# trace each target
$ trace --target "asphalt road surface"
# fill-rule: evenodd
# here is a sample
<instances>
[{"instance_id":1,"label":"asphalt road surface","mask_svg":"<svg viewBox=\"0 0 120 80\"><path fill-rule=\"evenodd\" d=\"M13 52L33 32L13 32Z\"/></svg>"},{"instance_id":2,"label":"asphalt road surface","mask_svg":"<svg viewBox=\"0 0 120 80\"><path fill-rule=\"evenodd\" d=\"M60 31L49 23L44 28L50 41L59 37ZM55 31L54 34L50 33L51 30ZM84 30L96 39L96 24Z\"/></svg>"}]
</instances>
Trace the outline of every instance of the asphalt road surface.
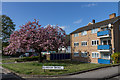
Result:
<instances>
[{"instance_id":1,"label":"asphalt road surface","mask_svg":"<svg viewBox=\"0 0 120 80\"><path fill-rule=\"evenodd\" d=\"M24 79L23 79L20 77L4 69L0 66L0 79L3 80L26 80Z\"/></svg>"},{"instance_id":2,"label":"asphalt road surface","mask_svg":"<svg viewBox=\"0 0 120 80\"><path fill-rule=\"evenodd\" d=\"M120 80L120 75L113 77L107 80Z\"/></svg>"}]
</instances>

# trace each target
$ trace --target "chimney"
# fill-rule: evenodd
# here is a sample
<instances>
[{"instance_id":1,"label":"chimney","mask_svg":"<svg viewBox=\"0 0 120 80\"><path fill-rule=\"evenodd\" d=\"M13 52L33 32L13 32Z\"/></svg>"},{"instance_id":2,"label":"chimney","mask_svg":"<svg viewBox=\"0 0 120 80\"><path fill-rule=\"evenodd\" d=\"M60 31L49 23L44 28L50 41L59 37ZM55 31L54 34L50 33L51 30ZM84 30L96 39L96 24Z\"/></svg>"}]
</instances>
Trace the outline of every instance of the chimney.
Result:
<instances>
[{"instance_id":1,"label":"chimney","mask_svg":"<svg viewBox=\"0 0 120 80\"><path fill-rule=\"evenodd\" d=\"M95 22L94 18L92 21L93 25Z\"/></svg>"},{"instance_id":2,"label":"chimney","mask_svg":"<svg viewBox=\"0 0 120 80\"><path fill-rule=\"evenodd\" d=\"M113 13L109 15L109 19L115 18L116 17L116 13Z\"/></svg>"}]
</instances>

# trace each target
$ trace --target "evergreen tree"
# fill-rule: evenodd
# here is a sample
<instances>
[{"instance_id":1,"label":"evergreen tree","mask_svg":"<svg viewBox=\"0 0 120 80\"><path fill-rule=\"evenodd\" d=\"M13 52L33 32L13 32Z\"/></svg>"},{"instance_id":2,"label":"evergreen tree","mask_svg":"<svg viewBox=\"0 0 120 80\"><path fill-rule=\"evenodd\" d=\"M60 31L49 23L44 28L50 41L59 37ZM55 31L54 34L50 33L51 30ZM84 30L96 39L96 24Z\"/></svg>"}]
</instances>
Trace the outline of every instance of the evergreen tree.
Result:
<instances>
[{"instance_id":1,"label":"evergreen tree","mask_svg":"<svg viewBox=\"0 0 120 80\"><path fill-rule=\"evenodd\" d=\"M11 18L5 15L2 15L2 24L1 22L2 30L2 47L5 47L9 45L8 39L9 41L10 36L13 32L15 29L15 25L13 21L11 20L13 19L9 19Z\"/></svg>"}]
</instances>

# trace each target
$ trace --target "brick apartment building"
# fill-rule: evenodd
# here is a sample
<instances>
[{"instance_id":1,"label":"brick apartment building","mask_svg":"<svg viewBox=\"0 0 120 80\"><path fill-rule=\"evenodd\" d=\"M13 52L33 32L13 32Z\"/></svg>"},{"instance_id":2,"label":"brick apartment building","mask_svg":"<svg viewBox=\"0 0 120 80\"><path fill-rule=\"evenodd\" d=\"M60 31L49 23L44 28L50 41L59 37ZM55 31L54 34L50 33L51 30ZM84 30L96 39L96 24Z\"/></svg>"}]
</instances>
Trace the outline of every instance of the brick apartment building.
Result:
<instances>
[{"instance_id":1,"label":"brick apartment building","mask_svg":"<svg viewBox=\"0 0 120 80\"><path fill-rule=\"evenodd\" d=\"M89 24L83 27L79 28L71 33L70 35L71 41L71 46L72 58L73 60L77 60L83 62L97 63L101 63L110 64L111 60L111 54L115 53L116 52L120 52L120 16L117 16L117 18L115 13L109 15L109 19L99 22L95 23L95 20L92 21L92 23L87 23Z\"/></svg>"}]
</instances>

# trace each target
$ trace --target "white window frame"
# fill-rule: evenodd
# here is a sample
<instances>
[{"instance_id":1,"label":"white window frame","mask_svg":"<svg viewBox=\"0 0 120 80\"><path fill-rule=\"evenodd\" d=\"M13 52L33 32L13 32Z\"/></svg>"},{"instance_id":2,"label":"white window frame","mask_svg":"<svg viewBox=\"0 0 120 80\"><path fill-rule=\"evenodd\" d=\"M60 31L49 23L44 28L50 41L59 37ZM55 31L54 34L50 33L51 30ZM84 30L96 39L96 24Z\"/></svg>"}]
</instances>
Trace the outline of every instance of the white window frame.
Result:
<instances>
[{"instance_id":1,"label":"white window frame","mask_svg":"<svg viewBox=\"0 0 120 80\"><path fill-rule=\"evenodd\" d=\"M75 43L78 43L79 45L79 42L74 42L74 47L77 47L80 45L76 46L75 45Z\"/></svg>"},{"instance_id":2,"label":"white window frame","mask_svg":"<svg viewBox=\"0 0 120 80\"><path fill-rule=\"evenodd\" d=\"M92 29L91 32L93 34L97 33L98 32L98 28L94 28L96 29Z\"/></svg>"},{"instance_id":3,"label":"white window frame","mask_svg":"<svg viewBox=\"0 0 120 80\"><path fill-rule=\"evenodd\" d=\"M91 45L93 46L95 46L99 45L99 40L93 40L91 41ZM94 45L92 43L94 41L96 42L96 44ZM97 45L97 41L98 43Z\"/></svg>"},{"instance_id":4,"label":"white window frame","mask_svg":"<svg viewBox=\"0 0 120 80\"><path fill-rule=\"evenodd\" d=\"M81 34L82 36L87 35L87 31L82 31Z\"/></svg>"},{"instance_id":5,"label":"white window frame","mask_svg":"<svg viewBox=\"0 0 120 80\"><path fill-rule=\"evenodd\" d=\"M79 35L80 34L76 33L75 32L74 37L78 37Z\"/></svg>"},{"instance_id":6,"label":"white window frame","mask_svg":"<svg viewBox=\"0 0 120 80\"><path fill-rule=\"evenodd\" d=\"M74 57L79 57L79 53L80 52L74 52L74 54L77 53L78 55L74 55Z\"/></svg>"},{"instance_id":7,"label":"white window frame","mask_svg":"<svg viewBox=\"0 0 120 80\"><path fill-rule=\"evenodd\" d=\"M96 58L100 58L100 56L99 52L92 52L92 58ZM94 57L93 56L94 53ZM98 56L97 57L97 55L98 55Z\"/></svg>"},{"instance_id":8,"label":"white window frame","mask_svg":"<svg viewBox=\"0 0 120 80\"><path fill-rule=\"evenodd\" d=\"M81 52L81 58L82 57L88 57L88 53L89 52ZM86 56L82 55L83 54L84 54L87 53L87 55Z\"/></svg>"},{"instance_id":9,"label":"white window frame","mask_svg":"<svg viewBox=\"0 0 120 80\"><path fill-rule=\"evenodd\" d=\"M87 41L81 41L81 46L87 46L88 45ZM87 43L87 45L82 45L83 42Z\"/></svg>"}]
</instances>

